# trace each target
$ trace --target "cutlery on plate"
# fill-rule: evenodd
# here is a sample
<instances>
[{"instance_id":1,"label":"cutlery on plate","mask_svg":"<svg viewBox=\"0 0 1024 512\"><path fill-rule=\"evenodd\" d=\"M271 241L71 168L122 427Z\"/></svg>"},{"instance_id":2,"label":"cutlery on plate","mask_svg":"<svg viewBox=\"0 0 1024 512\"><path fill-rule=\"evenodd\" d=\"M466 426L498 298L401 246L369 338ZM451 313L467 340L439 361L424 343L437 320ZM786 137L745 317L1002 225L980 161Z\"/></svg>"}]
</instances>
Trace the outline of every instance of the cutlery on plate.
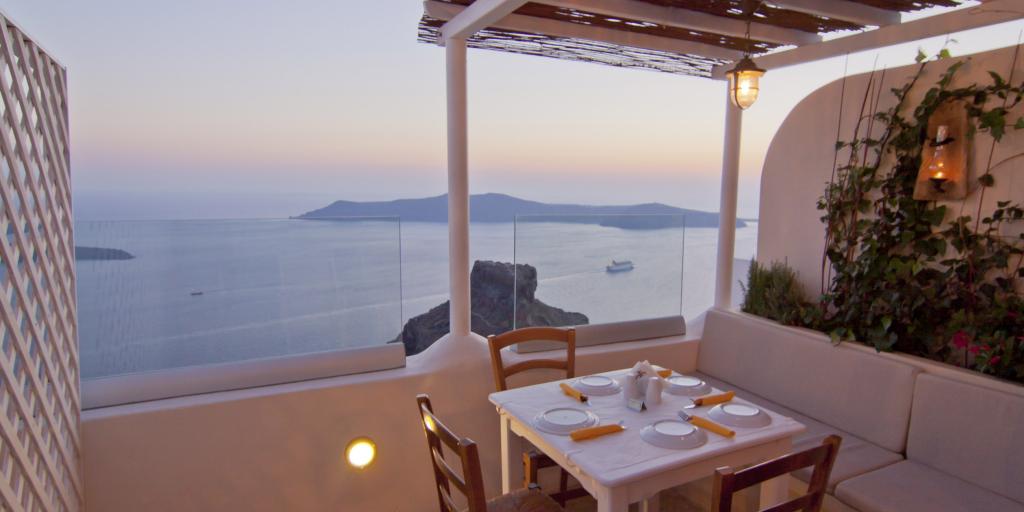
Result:
<instances>
[{"instance_id":1,"label":"cutlery on plate","mask_svg":"<svg viewBox=\"0 0 1024 512\"><path fill-rule=\"evenodd\" d=\"M717 434L727 438L731 438L735 435L734 431L705 418L688 414L682 410L678 412L679 417L693 425Z\"/></svg>"},{"instance_id":2,"label":"cutlery on plate","mask_svg":"<svg viewBox=\"0 0 1024 512\"><path fill-rule=\"evenodd\" d=\"M732 390L724 393L708 395L690 400L693 402L689 405L683 407L687 409L708 405L712 405L730 401L734 398L735 394Z\"/></svg>"}]
</instances>

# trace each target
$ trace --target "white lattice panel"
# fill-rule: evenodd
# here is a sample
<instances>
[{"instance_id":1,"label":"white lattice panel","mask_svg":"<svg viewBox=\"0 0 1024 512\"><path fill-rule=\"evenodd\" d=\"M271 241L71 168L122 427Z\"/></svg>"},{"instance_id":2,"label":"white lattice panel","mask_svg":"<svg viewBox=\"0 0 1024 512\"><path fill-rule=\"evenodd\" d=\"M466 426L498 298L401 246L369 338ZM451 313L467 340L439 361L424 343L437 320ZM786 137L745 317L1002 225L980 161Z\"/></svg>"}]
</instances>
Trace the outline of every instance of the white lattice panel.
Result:
<instances>
[{"instance_id":1,"label":"white lattice panel","mask_svg":"<svg viewBox=\"0 0 1024 512\"><path fill-rule=\"evenodd\" d=\"M80 410L77 329L70 189L66 81L65 70L7 19L0 15L0 212L0 501L3 511L76 511L82 509L79 424Z\"/></svg>"}]
</instances>

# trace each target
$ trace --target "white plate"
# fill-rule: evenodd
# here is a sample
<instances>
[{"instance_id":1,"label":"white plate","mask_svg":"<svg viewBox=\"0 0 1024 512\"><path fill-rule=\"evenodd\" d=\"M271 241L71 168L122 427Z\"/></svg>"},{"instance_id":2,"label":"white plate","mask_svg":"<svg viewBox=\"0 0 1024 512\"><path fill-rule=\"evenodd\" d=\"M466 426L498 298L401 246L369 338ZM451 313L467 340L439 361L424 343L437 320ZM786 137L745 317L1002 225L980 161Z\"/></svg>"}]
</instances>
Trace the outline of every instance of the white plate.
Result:
<instances>
[{"instance_id":1,"label":"white plate","mask_svg":"<svg viewBox=\"0 0 1024 512\"><path fill-rule=\"evenodd\" d=\"M706 395L712 390L711 386L699 378L690 376L680 375L670 377L666 380L667 384L667 392L671 394L696 397Z\"/></svg>"},{"instance_id":2,"label":"white plate","mask_svg":"<svg viewBox=\"0 0 1024 512\"><path fill-rule=\"evenodd\" d=\"M601 375L584 376L578 379L572 384L574 388L588 395L599 396L613 395L619 392L621 388L617 381L609 377Z\"/></svg>"},{"instance_id":3,"label":"white plate","mask_svg":"<svg viewBox=\"0 0 1024 512\"><path fill-rule=\"evenodd\" d=\"M542 412L534 418L533 423L539 430L552 434L563 435L567 435L571 432L580 428L584 428L596 425L599 421L598 417L591 412L577 408L561 407Z\"/></svg>"},{"instance_id":4,"label":"white plate","mask_svg":"<svg viewBox=\"0 0 1024 512\"><path fill-rule=\"evenodd\" d=\"M691 449L703 445L707 440L706 433L687 422L676 420L662 420L643 428L641 432L641 438L652 445L669 449Z\"/></svg>"},{"instance_id":5,"label":"white plate","mask_svg":"<svg viewBox=\"0 0 1024 512\"><path fill-rule=\"evenodd\" d=\"M747 404L735 403L725 403L713 407L708 413L708 417L713 420L729 426L744 427L762 427L771 424L771 417L766 413L755 406Z\"/></svg>"}]
</instances>

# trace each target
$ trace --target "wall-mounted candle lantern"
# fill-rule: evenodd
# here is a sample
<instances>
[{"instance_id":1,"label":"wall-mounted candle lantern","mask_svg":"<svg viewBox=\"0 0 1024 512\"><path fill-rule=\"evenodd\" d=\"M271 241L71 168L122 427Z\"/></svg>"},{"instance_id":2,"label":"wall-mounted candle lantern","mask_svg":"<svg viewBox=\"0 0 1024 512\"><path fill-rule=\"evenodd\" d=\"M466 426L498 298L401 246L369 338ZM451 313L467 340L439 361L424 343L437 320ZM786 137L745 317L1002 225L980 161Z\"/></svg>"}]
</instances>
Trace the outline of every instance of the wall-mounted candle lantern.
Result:
<instances>
[{"instance_id":1,"label":"wall-mounted candle lantern","mask_svg":"<svg viewBox=\"0 0 1024 512\"><path fill-rule=\"evenodd\" d=\"M928 127L928 138L922 151L922 162L914 189L914 198L921 200L952 200L965 198L968 192L968 160L967 133L968 119L962 103L945 103L930 116Z\"/></svg>"}]
</instances>

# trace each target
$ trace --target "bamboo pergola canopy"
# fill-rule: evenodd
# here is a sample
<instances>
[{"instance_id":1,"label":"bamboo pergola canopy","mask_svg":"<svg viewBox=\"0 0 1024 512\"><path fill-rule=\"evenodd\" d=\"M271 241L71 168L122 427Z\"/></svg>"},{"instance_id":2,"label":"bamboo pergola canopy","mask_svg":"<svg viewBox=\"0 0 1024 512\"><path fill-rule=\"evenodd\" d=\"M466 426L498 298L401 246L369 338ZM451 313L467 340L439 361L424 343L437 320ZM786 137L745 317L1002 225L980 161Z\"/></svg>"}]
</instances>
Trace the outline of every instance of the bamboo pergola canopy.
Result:
<instances>
[{"instance_id":1,"label":"bamboo pergola canopy","mask_svg":"<svg viewBox=\"0 0 1024 512\"><path fill-rule=\"evenodd\" d=\"M521 5L510 15L468 37L468 47L570 60L593 62L620 67L639 68L692 76L712 77L715 68L734 62L746 51L756 56L821 42L823 34L852 33L900 23L900 14L936 7L956 7L962 2L955 0L782 0L761 2L752 18L745 12L743 0L539 0ZM420 42L437 43L442 39L441 27L477 0L427 0L417 36ZM745 26L748 18L751 22L750 40L745 39Z\"/></svg>"}]
</instances>

